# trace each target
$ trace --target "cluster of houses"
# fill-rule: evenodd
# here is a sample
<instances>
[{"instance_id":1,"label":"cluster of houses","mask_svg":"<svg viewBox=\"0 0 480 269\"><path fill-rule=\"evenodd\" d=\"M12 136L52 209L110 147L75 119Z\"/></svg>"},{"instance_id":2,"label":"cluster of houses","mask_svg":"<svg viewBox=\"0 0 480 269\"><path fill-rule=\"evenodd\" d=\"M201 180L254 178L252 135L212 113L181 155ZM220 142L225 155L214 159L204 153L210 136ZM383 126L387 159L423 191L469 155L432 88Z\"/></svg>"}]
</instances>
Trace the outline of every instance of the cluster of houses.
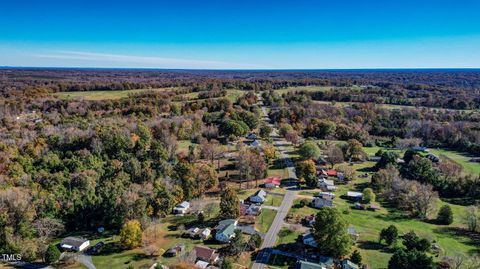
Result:
<instances>
[{"instance_id":1,"label":"cluster of houses","mask_svg":"<svg viewBox=\"0 0 480 269\"><path fill-rule=\"evenodd\" d=\"M317 194L313 199L311 205L315 208L321 208L326 206L333 207L333 199L335 198L335 194L333 193L337 188L333 179L333 178L337 178L339 180L343 180L344 178L342 173L340 173L333 169L326 170L322 168L318 173L318 180L317 187L323 190Z\"/></svg>"}]
</instances>

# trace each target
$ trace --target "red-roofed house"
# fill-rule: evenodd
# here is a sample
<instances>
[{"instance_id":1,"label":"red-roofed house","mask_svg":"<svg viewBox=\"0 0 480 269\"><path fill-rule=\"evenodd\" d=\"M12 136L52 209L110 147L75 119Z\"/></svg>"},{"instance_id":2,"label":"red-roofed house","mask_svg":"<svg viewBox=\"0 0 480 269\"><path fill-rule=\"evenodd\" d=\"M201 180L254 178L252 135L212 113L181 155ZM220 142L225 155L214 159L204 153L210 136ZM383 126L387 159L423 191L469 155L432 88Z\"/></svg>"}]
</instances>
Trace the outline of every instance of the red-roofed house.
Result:
<instances>
[{"instance_id":1,"label":"red-roofed house","mask_svg":"<svg viewBox=\"0 0 480 269\"><path fill-rule=\"evenodd\" d=\"M275 188L280 186L281 182L280 178L276 177L270 177L266 179L265 178L264 184L266 188Z\"/></svg>"},{"instance_id":2,"label":"red-roofed house","mask_svg":"<svg viewBox=\"0 0 480 269\"><path fill-rule=\"evenodd\" d=\"M337 175L337 171L333 169L330 169L326 171L327 175L327 176L336 177Z\"/></svg>"}]
</instances>

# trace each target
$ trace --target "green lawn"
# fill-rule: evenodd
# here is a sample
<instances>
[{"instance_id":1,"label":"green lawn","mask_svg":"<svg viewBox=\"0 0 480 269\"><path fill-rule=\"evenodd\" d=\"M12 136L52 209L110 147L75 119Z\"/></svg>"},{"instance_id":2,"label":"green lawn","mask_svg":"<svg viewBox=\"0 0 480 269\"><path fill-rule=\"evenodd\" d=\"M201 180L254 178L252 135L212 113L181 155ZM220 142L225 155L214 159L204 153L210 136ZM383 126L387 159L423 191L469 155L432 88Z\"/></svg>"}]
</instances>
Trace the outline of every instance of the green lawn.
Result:
<instances>
[{"instance_id":1,"label":"green lawn","mask_svg":"<svg viewBox=\"0 0 480 269\"><path fill-rule=\"evenodd\" d=\"M270 227L276 215L276 210L268 209L262 209L262 211L260 215L256 217L256 221L255 226L257 230L263 233L266 233Z\"/></svg>"},{"instance_id":2,"label":"green lawn","mask_svg":"<svg viewBox=\"0 0 480 269\"><path fill-rule=\"evenodd\" d=\"M268 194L265 202L264 205L278 207L280 206L283 200L283 196L277 195L273 195L269 194L269 196Z\"/></svg>"},{"instance_id":3,"label":"green lawn","mask_svg":"<svg viewBox=\"0 0 480 269\"><path fill-rule=\"evenodd\" d=\"M276 244L277 246L282 245L290 244L291 243L295 243L297 239L301 234L302 236L302 232L298 231L293 231L288 228L285 227L280 230Z\"/></svg>"},{"instance_id":4,"label":"green lawn","mask_svg":"<svg viewBox=\"0 0 480 269\"><path fill-rule=\"evenodd\" d=\"M296 263L297 260L294 258L288 257L281 255L273 254L275 255L271 255L267 264L269 265L269 268L293 268L293 267Z\"/></svg>"},{"instance_id":5,"label":"green lawn","mask_svg":"<svg viewBox=\"0 0 480 269\"><path fill-rule=\"evenodd\" d=\"M470 162L473 157L468 154L452 150L444 149L437 149L429 148L429 152L430 152L438 156L444 155L461 165L467 173L471 173L478 174L480 173L480 163ZM363 147L363 149L368 155L373 156L380 149L397 152L402 158L404 151L397 149L392 149L376 146L372 147Z\"/></svg>"},{"instance_id":6,"label":"green lawn","mask_svg":"<svg viewBox=\"0 0 480 269\"><path fill-rule=\"evenodd\" d=\"M114 100L124 98L129 96L129 94L145 92L146 91L164 91L173 90L176 88L160 88L156 89L138 89L134 90L112 91L88 91L66 92L59 92L52 94L61 99L68 100L80 98L87 100Z\"/></svg>"},{"instance_id":7,"label":"green lawn","mask_svg":"<svg viewBox=\"0 0 480 269\"><path fill-rule=\"evenodd\" d=\"M259 189L237 189L237 195L240 200L245 200L254 194Z\"/></svg>"},{"instance_id":8,"label":"green lawn","mask_svg":"<svg viewBox=\"0 0 480 269\"><path fill-rule=\"evenodd\" d=\"M430 152L438 156L443 155L448 156L446 157L450 158L459 164L464 168L465 172L468 172L476 174L480 174L480 163L476 163L468 161L472 158L472 157L465 153L463 153L455 151L443 149L429 149Z\"/></svg>"}]
</instances>

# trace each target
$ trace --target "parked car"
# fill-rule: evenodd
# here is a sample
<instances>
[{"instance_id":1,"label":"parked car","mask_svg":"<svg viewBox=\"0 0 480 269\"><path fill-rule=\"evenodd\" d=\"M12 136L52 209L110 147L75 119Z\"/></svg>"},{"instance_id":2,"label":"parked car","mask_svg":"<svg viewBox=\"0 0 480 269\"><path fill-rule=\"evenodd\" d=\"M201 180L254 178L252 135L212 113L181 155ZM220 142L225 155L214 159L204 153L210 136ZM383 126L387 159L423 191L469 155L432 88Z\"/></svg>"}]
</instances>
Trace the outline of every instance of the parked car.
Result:
<instances>
[{"instance_id":1,"label":"parked car","mask_svg":"<svg viewBox=\"0 0 480 269\"><path fill-rule=\"evenodd\" d=\"M98 253L98 252L105 244L105 243L101 241L99 242L89 249L89 253Z\"/></svg>"}]
</instances>

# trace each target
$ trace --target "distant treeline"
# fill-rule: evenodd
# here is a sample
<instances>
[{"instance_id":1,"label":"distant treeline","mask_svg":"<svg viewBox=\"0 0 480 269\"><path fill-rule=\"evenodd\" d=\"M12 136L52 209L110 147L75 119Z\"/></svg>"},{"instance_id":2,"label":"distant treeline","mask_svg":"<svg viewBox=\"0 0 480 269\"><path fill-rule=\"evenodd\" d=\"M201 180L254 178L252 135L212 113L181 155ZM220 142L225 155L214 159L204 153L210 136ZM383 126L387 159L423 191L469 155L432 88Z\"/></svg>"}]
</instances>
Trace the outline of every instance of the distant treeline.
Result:
<instances>
[{"instance_id":1,"label":"distant treeline","mask_svg":"<svg viewBox=\"0 0 480 269\"><path fill-rule=\"evenodd\" d=\"M436 107L455 109L480 109L480 90L475 90L457 89L423 85L408 85L404 87L396 85L386 85L386 87L368 87L362 90L346 88L336 88L332 90L312 93L312 100L368 103L387 104L415 106Z\"/></svg>"}]
</instances>

